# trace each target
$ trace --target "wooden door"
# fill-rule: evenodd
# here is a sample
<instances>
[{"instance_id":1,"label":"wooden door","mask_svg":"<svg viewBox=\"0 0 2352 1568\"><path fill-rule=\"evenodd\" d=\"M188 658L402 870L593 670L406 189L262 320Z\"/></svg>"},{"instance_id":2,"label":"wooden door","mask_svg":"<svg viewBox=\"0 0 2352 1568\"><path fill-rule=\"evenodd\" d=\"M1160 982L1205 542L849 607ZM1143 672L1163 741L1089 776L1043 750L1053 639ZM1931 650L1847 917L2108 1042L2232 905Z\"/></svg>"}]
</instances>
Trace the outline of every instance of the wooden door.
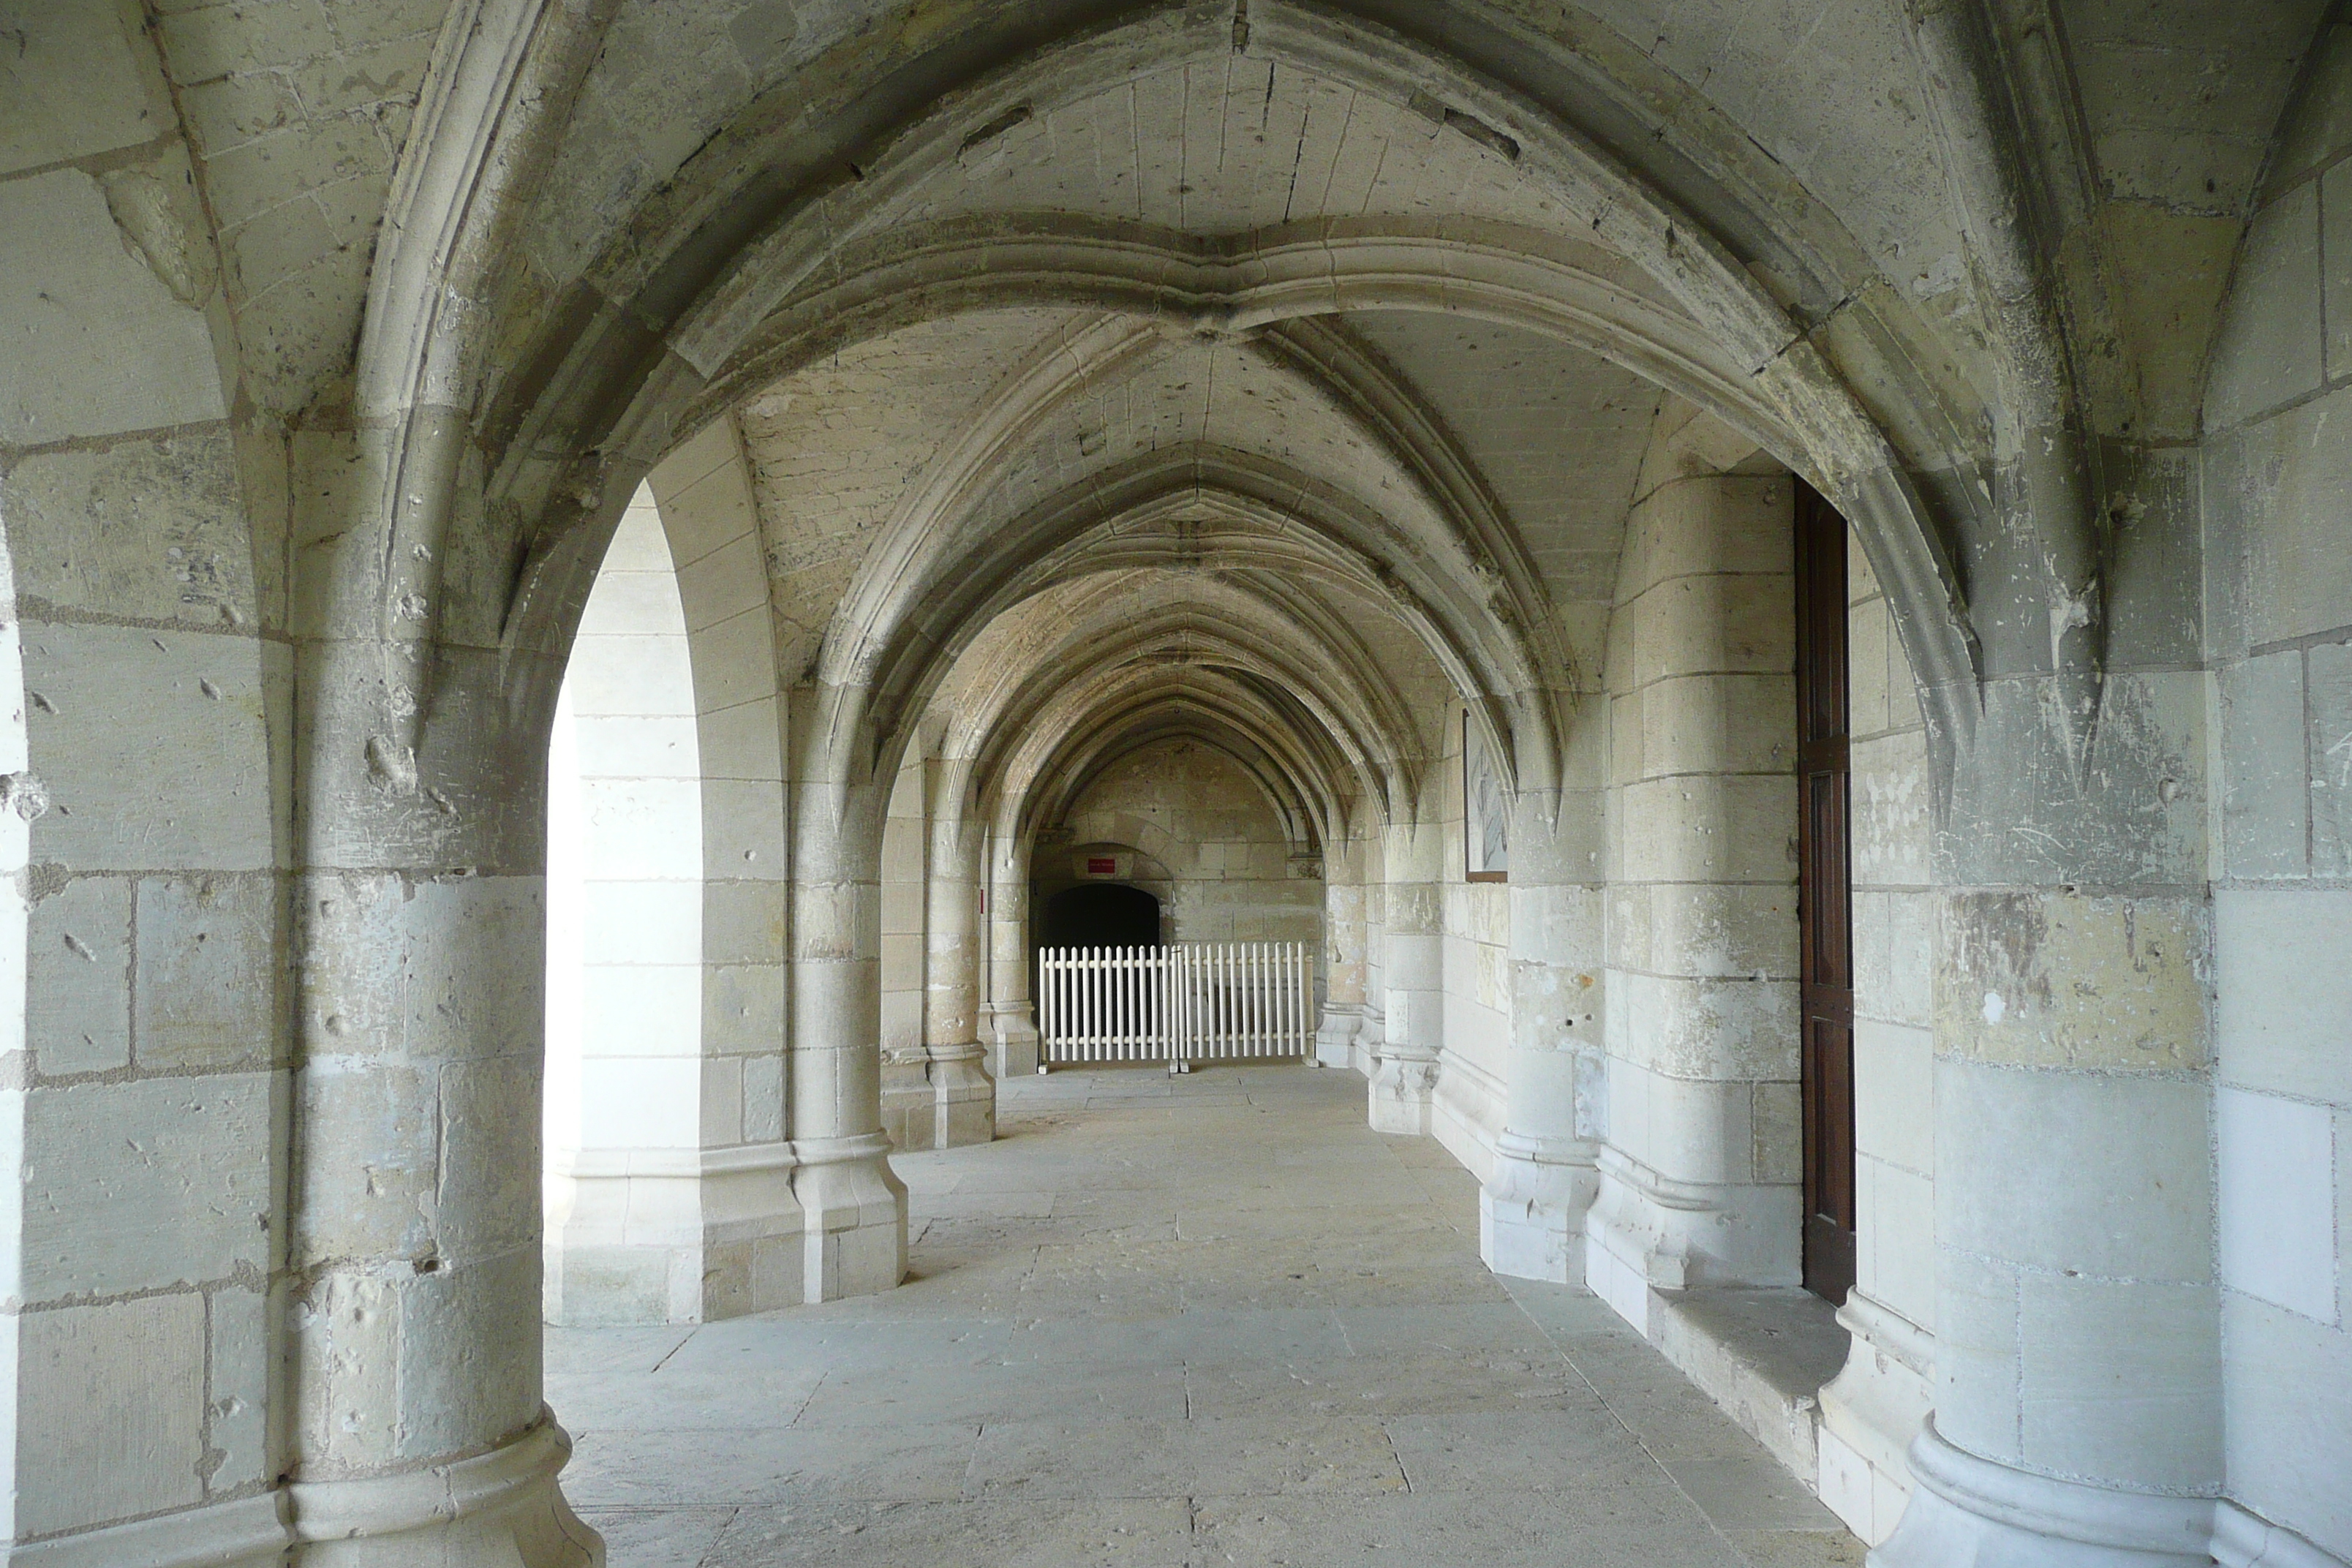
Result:
<instances>
[{"instance_id":1,"label":"wooden door","mask_svg":"<svg viewBox=\"0 0 2352 1568\"><path fill-rule=\"evenodd\" d=\"M1825 500L1801 481L1797 485L1795 557L1799 747L1801 1072L1804 1178L1803 1280L1808 1289L1841 1303L1854 1282L1855 1239L1847 584L1845 522Z\"/></svg>"}]
</instances>

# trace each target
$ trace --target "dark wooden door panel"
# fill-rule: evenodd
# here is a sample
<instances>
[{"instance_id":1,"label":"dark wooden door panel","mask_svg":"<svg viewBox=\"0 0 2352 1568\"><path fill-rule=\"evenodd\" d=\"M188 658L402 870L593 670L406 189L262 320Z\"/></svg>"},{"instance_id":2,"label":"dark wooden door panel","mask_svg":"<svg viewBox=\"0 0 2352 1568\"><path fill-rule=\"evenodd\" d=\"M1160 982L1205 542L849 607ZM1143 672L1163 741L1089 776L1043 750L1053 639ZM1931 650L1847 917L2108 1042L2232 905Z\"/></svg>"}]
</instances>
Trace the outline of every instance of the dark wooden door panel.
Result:
<instances>
[{"instance_id":1,"label":"dark wooden door panel","mask_svg":"<svg viewBox=\"0 0 2352 1568\"><path fill-rule=\"evenodd\" d=\"M1845 522L1825 500L1801 481L1796 507L1797 700L1800 810L1801 1065L1804 1152L1803 1278L1808 1289L1842 1303L1854 1280L1855 1236L1847 583Z\"/></svg>"}]
</instances>

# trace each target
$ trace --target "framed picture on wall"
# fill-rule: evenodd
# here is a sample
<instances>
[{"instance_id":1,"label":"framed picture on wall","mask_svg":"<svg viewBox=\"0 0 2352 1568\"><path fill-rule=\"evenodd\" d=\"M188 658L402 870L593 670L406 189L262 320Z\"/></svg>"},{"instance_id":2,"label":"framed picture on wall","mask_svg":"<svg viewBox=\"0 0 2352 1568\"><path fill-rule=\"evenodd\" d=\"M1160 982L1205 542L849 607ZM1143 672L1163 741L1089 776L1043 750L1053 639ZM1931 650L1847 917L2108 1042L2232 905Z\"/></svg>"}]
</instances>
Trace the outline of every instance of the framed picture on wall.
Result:
<instances>
[{"instance_id":1,"label":"framed picture on wall","mask_svg":"<svg viewBox=\"0 0 2352 1568\"><path fill-rule=\"evenodd\" d=\"M1465 841L1465 870L1469 880L1499 882L1507 880L1509 812L1502 774L1482 727L1472 722L1471 714L1465 710L1463 716L1463 765Z\"/></svg>"}]
</instances>

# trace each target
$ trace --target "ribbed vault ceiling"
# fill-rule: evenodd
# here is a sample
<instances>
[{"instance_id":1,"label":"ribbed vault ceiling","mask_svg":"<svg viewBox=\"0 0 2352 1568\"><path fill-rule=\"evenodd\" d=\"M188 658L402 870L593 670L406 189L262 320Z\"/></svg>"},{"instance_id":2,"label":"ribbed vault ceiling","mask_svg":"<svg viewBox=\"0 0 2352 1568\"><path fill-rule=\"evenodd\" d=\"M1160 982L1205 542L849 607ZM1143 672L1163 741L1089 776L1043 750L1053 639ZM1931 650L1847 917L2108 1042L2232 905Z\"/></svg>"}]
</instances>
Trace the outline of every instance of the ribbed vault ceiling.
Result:
<instances>
[{"instance_id":1,"label":"ribbed vault ceiling","mask_svg":"<svg viewBox=\"0 0 2352 1568\"><path fill-rule=\"evenodd\" d=\"M987 310L917 322L845 347L753 395L739 410L788 670L815 663L827 638L851 635L841 610L911 508L939 507L927 526L982 542L1094 480L1203 450L1304 479L1381 514L1411 547L1450 532L1443 506L1353 395L1302 357L1245 335L1207 336L1070 309ZM1361 801L1378 815L1408 810L1444 739L1436 723L1459 683L1370 570L1355 580L1283 556L1308 546L1312 522L1278 507L1239 545L1227 510L1179 495L1147 520L1122 521L1064 551L1039 583L971 627L929 699L945 750L975 762L974 795L1016 829L1038 826L1074 798L1074 784L1136 747L1183 732L1275 775L1315 837L1345 830ZM1343 315L1323 326L1380 372L1466 466L1466 479L1520 542L1570 656L1594 671L1628 506L1660 393L1600 357L1504 324L1383 310ZM961 463L973 470L942 493L945 470Z\"/></svg>"}]
</instances>

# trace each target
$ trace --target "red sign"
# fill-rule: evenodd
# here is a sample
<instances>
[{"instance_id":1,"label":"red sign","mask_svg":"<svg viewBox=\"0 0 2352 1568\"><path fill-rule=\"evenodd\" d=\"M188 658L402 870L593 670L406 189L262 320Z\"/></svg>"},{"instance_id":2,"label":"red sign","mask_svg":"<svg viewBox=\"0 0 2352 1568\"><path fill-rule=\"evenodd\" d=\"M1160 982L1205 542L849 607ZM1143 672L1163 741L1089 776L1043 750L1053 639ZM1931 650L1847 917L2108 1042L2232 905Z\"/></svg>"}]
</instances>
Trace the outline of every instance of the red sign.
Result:
<instances>
[{"instance_id":1,"label":"red sign","mask_svg":"<svg viewBox=\"0 0 2352 1568\"><path fill-rule=\"evenodd\" d=\"M1089 857L1086 863L1087 875L1114 876L1117 871L1117 862L1115 858L1104 857Z\"/></svg>"}]
</instances>

